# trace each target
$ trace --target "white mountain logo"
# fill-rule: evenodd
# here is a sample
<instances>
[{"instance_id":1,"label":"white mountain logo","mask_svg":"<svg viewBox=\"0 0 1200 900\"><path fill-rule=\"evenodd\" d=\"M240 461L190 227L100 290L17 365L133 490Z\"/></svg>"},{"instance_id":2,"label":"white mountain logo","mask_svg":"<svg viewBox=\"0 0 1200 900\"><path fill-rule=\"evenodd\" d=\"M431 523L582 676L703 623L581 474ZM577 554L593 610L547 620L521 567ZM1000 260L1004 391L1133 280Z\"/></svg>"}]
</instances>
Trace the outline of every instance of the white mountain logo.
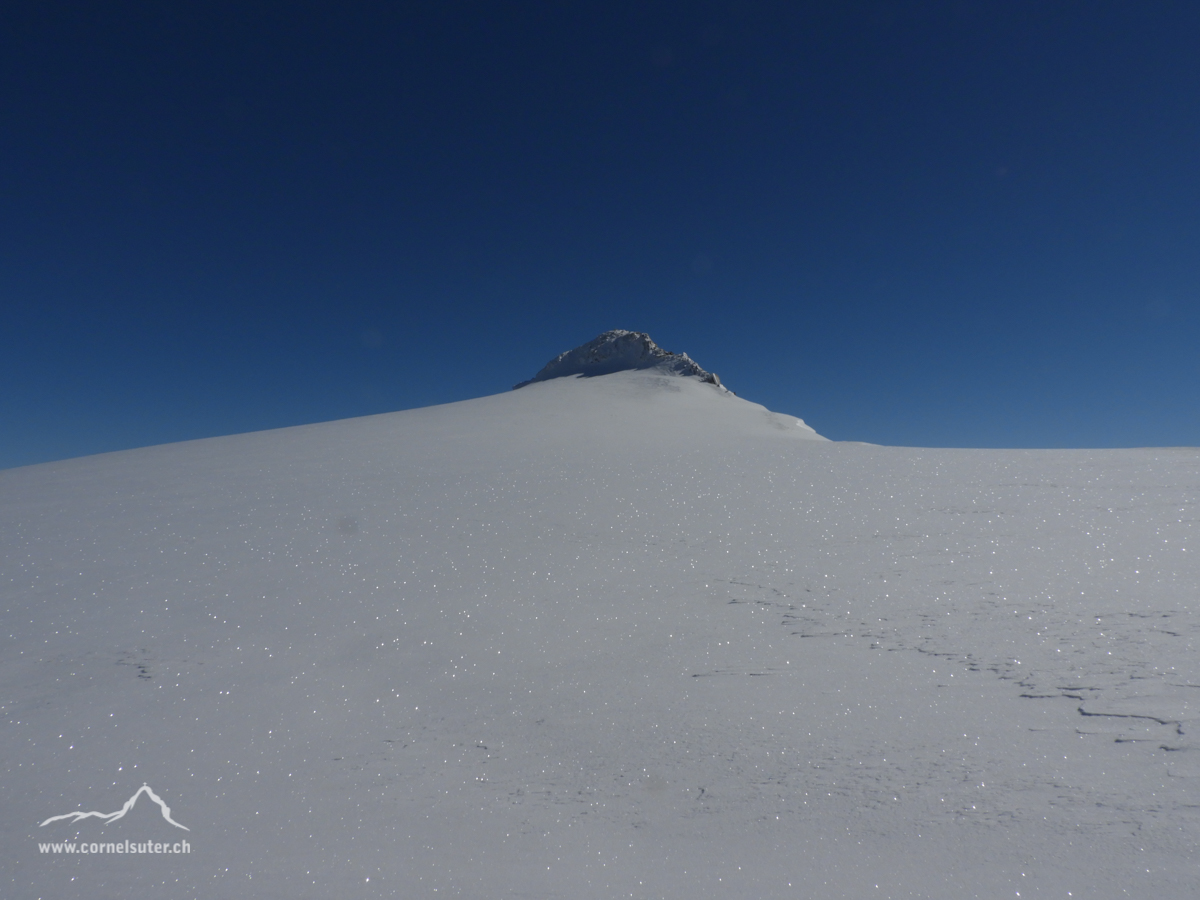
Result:
<instances>
[{"instance_id":1,"label":"white mountain logo","mask_svg":"<svg viewBox=\"0 0 1200 900\"><path fill-rule=\"evenodd\" d=\"M108 823L121 818L134 806L139 796L144 793L161 808L162 816L168 822L176 827L190 831L187 827L182 825L171 818L170 809L162 799L148 786L145 782L142 787L125 803L121 809L111 813L77 811L49 818L41 823L39 827L43 827L49 823L61 820L70 819L73 823L91 817L99 818Z\"/></svg>"}]
</instances>

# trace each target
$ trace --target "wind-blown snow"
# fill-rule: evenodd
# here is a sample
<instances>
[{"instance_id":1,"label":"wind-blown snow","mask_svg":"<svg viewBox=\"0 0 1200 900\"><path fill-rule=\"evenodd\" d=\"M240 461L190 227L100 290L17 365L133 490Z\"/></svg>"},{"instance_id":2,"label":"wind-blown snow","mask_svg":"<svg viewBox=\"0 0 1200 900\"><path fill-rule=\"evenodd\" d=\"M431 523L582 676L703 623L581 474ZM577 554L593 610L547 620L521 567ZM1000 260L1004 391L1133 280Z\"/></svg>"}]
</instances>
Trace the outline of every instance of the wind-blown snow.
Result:
<instances>
[{"instance_id":1,"label":"wind-blown snow","mask_svg":"<svg viewBox=\"0 0 1200 900\"><path fill-rule=\"evenodd\" d=\"M382 416L158 447L0 472L2 745L0 892L4 897L608 897L733 898L1195 897L1200 886L1200 769L1196 595L1200 453L1192 449L1096 451L962 451L842 445L703 382L647 370L541 381L505 395ZM67 810L116 809L146 782L188 828L189 855L143 856L40 854L39 841L180 840L152 804L140 804L118 821L38 824Z\"/></svg>"}]
</instances>

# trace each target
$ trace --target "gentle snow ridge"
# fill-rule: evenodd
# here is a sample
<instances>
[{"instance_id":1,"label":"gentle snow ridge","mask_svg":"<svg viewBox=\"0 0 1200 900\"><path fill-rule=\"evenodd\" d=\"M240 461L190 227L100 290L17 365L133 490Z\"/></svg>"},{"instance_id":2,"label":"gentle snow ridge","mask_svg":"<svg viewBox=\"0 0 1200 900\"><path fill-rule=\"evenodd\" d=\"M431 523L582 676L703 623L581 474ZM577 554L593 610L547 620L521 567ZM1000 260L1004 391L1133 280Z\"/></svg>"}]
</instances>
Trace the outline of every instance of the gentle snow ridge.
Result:
<instances>
[{"instance_id":1,"label":"gentle snow ridge","mask_svg":"<svg viewBox=\"0 0 1200 900\"><path fill-rule=\"evenodd\" d=\"M558 355L532 378L514 386L514 390L533 383L571 375L596 376L627 370L655 369L668 374L699 377L702 381L722 387L718 376L703 369L685 353L676 354L659 347L648 334L617 329L605 332L587 343Z\"/></svg>"}]
</instances>

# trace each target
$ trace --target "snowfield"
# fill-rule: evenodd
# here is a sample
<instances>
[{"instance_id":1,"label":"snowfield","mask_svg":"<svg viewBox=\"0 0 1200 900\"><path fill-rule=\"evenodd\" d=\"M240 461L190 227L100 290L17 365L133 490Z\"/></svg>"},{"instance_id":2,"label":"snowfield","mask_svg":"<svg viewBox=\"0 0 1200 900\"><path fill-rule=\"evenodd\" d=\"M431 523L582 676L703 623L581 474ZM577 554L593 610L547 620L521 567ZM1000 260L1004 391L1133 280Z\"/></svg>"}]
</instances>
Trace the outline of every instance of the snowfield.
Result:
<instances>
[{"instance_id":1,"label":"snowfield","mask_svg":"<svg viewBox=\"0 0 1200 900\"><path fill-rule=\"evenodd\" d=\"M647 369L536 381L504 395L394 414L136 450L0 472L1 896L17 898L1002 898L1200 897L1199 450L1187 448L1102 451L929 450L828 442L794 417L773 413L697 378ZM188 841L188 853L40 852L39 842ZM119 820L48 818L118 810L147 783L184 833L145 796Z\"/></svg>"}]
</instances>

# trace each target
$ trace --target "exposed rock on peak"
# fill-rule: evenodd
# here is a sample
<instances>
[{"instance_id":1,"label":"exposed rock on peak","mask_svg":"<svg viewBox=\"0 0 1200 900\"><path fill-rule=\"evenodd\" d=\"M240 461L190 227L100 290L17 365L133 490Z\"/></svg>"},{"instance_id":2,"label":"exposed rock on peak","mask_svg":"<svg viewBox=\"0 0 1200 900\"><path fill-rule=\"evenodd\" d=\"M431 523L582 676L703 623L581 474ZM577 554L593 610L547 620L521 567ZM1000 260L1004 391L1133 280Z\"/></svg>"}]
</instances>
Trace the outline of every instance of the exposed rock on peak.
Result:
<instances>
[{"instance_id":1,"label":"exposed rock on peak","mask_svg":"<svg viewBox=\"0 0 1200 900\"><path fill-rule=\"evenodd\" d=\"M703 369L685 353L677 354L663 349L653 342L648 334L623 330L611 330L580 346L557 356L532 378L515 386L518 389L532 383L571 375L596 376L627 370L653 369L678 376L693 376L724 389L717 375Z\"/></svg>"}]
</instances>

